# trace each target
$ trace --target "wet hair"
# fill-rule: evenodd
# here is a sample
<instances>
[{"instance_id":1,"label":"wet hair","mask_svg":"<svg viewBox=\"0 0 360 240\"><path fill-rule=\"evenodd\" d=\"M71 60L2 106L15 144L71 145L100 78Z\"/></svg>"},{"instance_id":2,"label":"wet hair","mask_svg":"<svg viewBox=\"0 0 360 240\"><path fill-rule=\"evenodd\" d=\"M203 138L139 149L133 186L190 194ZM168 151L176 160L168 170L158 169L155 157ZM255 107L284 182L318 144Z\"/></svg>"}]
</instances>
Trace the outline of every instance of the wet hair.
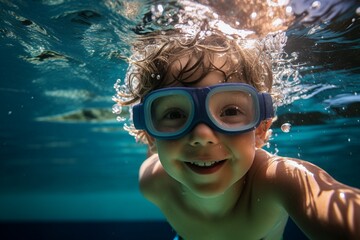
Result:
<instances>
[{"instance_id":1,"label":"wet hair","mask_svg":"<svg viewBox=\"0 0 360 240\"><path fill-rule=\"evenodd\" d=\"M133 50L134 54L128 59L129 65L128 71L125 78L126 91L118 91L118 96L117 101L120 106L130 106L140 101L148 93L156 89L173 86L190 86L201 81L209 72L217 71L223 74L222 82L243 82L253 86L260 92L271 92L273 82L273 78L271 62L264 46L260 41L252 39L242 39L227 35L219 31L212 30L194 34L182 33L179 31L170 31L158 33L153 33L146 36L139 37L133 45ZM143 131L135 130L133 127L127 128L137 139L146 143L145 135ZM221 57L221 66L215 65L215 60Z\"/></svg>"}]
</instances>

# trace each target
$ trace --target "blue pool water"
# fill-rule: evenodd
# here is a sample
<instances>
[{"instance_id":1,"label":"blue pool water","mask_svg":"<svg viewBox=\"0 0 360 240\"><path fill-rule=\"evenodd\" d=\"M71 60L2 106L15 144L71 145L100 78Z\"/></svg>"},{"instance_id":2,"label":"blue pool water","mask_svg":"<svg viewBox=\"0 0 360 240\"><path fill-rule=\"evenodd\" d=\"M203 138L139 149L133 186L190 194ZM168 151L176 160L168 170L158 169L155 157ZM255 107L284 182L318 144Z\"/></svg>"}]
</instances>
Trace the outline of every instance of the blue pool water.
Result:
<instances>
[{"instance_id":1,"label":"blue pool water","mask_svg":"<svg viewBox=\"0 0 360 240\"><path fill-rule=\"evenodd\" d=\"M0 217L0 239L14 239L17 235L24 239L140 239L145 236L149 239L170 239L174 234L159 211L139 194L137 183L138 169L146 154L145 146L138 144L124 130L111 111L115 80L124 77L127 64L116 56L129 54L128 42L134 34L148 31L159 26L154 24L144 28L146 15L155 4L149 1L86 1L54 0L12 1L0 0ZM353 11L334 22L308 24L291 28L287 32L288 40L285 50L290 53L297 52L297 58L293 64L299 66L300 78L295 82L290 82L287 101L278 108L278 119L273 128L274 133L268 150L279 155L301 158L319 165L340 181L355 187L360 187L359 139L360 109L359 83L360 69L360 22L354 6ZM290 224L286 233L289 239L303 239L303 236ZM280 127L285 123L292 125L289 133L283 132ZM173 12L177 5L173 5L169 11Z\"/></svg>"}]
</instances>

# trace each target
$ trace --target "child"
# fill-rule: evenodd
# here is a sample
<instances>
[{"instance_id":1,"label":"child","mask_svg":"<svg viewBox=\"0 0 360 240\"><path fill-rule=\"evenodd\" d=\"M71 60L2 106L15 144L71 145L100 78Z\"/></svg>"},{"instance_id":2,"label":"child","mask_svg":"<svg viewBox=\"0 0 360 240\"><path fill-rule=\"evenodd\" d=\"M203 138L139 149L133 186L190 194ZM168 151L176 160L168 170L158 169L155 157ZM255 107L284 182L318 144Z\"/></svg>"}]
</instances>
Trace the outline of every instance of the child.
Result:
<instances>
[{"instance_id":1,"label":"child","mask_svg":"<svg viewBox=\"0 0 360 240\"><path fill-rule=\"evenodd\" d=\"M171 225L182 239L192 240L226 239L281 239L289 215L310 239L360 239L360 191L336 181L323 170L309 162L272 155L261 148L269 138L270 128L274 116L272 100L276 101L276 95L272 91L273 75L267 53L262 45L253 41L240 40L215 31L190 36L177 32L165 33L144 37L134 45L138 54L133 56L127 76L128 92L120 92L119 103L123 106L133 106L133 121L136 129L128 129L140 140L148 144L152 154L140 167L140 190L146 198L160 208Z\"/></svg>"}]
</instances>

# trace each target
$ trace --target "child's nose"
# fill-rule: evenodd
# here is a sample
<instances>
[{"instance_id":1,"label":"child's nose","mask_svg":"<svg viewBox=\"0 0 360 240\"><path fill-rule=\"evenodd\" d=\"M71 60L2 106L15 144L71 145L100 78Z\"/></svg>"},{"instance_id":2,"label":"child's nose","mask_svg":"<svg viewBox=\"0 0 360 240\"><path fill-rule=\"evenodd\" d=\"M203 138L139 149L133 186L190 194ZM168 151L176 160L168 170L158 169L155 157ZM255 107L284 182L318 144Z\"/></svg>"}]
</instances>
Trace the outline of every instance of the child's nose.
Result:
<instances>
[{"instance_id":1,"label":"child's nose","mask_svg":"<svg viewBox=\"0 0 360 240\"><path fill-rule=\"evenodd\" d=\"M218 143L218 139L216 135L215 133L214 135L214 130L207 125L203 123L199 123L199 124L194 127L194 128L190 133L190 145L195 146L204 146L208 144L216 144Z\"/></svg>"}]
</instances>

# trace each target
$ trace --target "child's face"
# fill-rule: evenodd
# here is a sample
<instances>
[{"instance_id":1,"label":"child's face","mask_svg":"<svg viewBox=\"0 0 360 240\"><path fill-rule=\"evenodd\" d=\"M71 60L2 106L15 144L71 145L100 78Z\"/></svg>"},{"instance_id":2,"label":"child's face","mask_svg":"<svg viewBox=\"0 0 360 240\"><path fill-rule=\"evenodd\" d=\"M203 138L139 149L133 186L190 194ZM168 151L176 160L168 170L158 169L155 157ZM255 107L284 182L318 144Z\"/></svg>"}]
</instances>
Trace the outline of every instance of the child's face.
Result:
<instances>
[{"instance_id":1,"label":"child's face","mask_svg":"<svg viewBox=\"0 0 360 240\"><path fill-rule=\"evenodd\" d=\"M167 140L155 139L157 149L161 163L168 174L181 183L198 196L208 197L220 195L230 188L233 184L243 178L252 165L255 155L256 143L256 135L254 130L245 133L232 135L222 134L212 129L204 123L200 123L188 134L178 139L172 140ZM224 80L224 75L218 71L212 71L205 76L201 81L194 85L194 87L201 87L215 85ZM214 63L222 66L221 58ZM202 165L213 165L205 167Z\"/></svg>"}]
</instances>

